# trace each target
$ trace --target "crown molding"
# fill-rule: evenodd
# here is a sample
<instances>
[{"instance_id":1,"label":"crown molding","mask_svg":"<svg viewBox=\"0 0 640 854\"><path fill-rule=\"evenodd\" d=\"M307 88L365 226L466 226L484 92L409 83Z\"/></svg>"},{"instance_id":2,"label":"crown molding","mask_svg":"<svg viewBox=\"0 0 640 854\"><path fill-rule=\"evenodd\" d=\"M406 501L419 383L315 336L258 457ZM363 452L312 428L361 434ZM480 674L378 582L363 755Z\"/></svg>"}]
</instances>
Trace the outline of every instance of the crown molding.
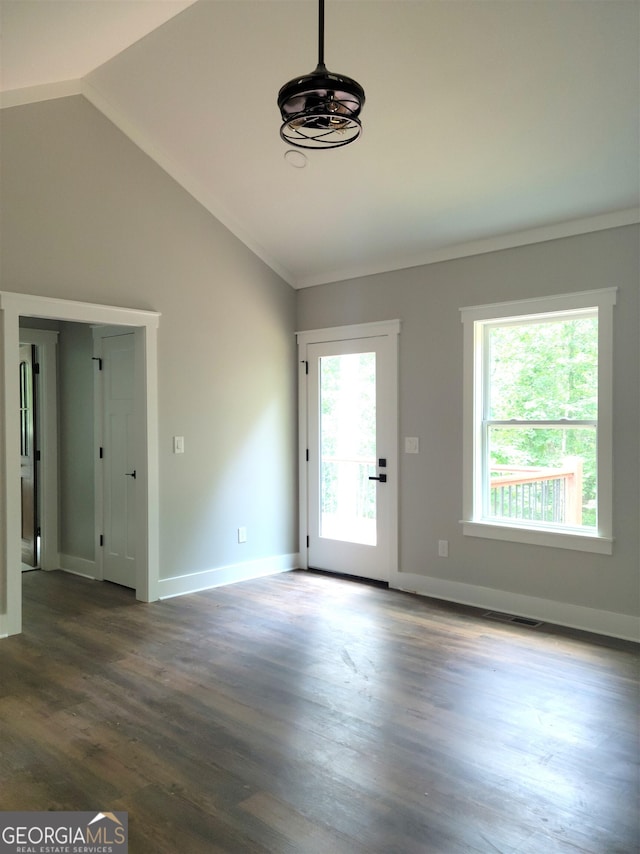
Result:
<instances>
[{"instance_id":1,"label":"crown molding","mask_svg":"<svg viewBox=\"0 0 640 854\"><path fill-rule=\"evenodd\" d=\"M8 91L0 93L0 109L76 95L82 95L136 145L142 150L251 251L291 287L299 289L334 283L453 260L640 223L640 208L636 207L584 218L580 218L477 240L426 250L418 255L398 257L379 263L364 264L337 269L318 275L297 277L277 262L262 246L257 243L201 182L154 143L132 122L122 116L119 110L85 79L71 80Z\"/></svg>"},{"instance_id":2,"label":"crown molding","mask_svg":"<svg viewBox=\"0 0 640 854\"><path fill-rule=\"evenodd\" d=\"M8 90L0 93L0 109L7 108L82 94L82 80L69 80L12 90Z\"/></svg>"},{"instance_id":3,"label":"crown molding","mask_svg":"<svg viewBox=\"0 0 640 854\"><path fill-rule=\"evenodd\" d=\"M630 208L605 214L562 222L536 228L500 235L485 239L450 245L439 249L428 250L418 256L398 258L383 265L362 265L334 271L320 276L303 277L293 281L293 286L298 289L333 283L427 265L569 237L640 223L640 208Z\"/></svg>"}]
</instances>

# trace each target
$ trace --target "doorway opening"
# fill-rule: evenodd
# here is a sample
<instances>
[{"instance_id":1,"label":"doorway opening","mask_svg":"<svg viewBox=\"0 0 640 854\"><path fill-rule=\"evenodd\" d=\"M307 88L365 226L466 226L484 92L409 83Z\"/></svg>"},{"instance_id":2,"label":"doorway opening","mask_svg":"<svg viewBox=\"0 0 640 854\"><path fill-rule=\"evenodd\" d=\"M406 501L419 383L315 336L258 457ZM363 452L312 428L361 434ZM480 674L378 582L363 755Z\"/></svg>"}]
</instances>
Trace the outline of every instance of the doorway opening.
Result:
<instances>
[{"instance_id":1,"label":"doorway opening","mask_svg":"<svg viewBox=\"0 0 640 854\"><path fill-rule=\"evenodd\" d=\"M39 452L38 445L36 380L38 364L34 345L21 343L19 353L19 402L20 448L21 534L21 555L22 569L35 569L39 561L38 549L39 529L38 496L38 472Z\"/></svg>"},{"instance_id":2,"label":"doorway opening","mask_svg":"<svg viewBox=\"0 0 640 854\"><path fill-rule=\"evenodd\" d=\"M137 470L135 503L137 520L136 541L137 566L135 583L136 597L142 601L155 601L158 597L159 566L158 547L158 460L157 333L159 314L154 312L54 299L29 295L0 292L0 394L4 415L0 424L0 637L20 633L22 626L20 449L20 420L14 416L19 407L19 365L20 317L43 318L102 326L115 325L127 327L133 332L135 360L133 387L138 403L132 425Z\"/></svg>"},{"instance_id":3,"label":"doorway opening","mask_svg":"<svg viewBox=\"0 0 640 854\"><path fill-rule=\"evenodd\" d=\"M57 331L32 326L26 327L21 326L19 331L20 357L19 381L20 387L21 509L22 523L22 570L41 568L46 570L58 568L58 500L57 373ZM23 358L28 352L30 364L30 371ZM25 473L25 457L36 457L28 463ZM29 471L29 465L35 470ZM30 542L35 536L35 543Z\"/></svg>"}]
</instances>

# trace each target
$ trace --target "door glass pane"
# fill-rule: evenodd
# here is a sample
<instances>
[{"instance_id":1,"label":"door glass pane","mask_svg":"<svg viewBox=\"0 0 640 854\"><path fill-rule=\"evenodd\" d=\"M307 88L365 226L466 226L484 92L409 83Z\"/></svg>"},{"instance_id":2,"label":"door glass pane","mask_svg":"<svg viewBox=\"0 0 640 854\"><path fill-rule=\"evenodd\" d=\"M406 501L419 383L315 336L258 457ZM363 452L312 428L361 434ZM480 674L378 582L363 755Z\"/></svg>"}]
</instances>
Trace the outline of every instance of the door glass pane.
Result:
<instances>
[{"instance_id":1,"label":"door glass pane","mask_svg":"<svg viewBox=\"0 0 640 854\"><path fill-rule=\"evenodd\" d=\"M376 354L372 352L324 357L320 359L320 537L376 546L376 482L368 479L376 474Z\"/></svg>"}]
</instances>

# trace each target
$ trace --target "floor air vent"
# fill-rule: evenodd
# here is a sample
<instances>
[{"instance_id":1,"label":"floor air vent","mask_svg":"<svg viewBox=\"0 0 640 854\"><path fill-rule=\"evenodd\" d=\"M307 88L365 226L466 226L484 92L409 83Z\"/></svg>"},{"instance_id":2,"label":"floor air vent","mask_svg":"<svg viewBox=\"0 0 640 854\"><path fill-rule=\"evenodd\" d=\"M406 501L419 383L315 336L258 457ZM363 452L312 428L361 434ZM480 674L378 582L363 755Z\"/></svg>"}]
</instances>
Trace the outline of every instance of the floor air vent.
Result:
<instances>
[{"instance_id":1,"label":"floor air vent","mask_svg":"<svg viewBox=\"0 0 640 854\"><path fill-rule=\"evenodd\" d=\"M504 613L491 611L489 611L483 614L484 618L506 623L512 623L526 626L532 628L536 628L542 625L541 621Z\"/></svg>"}]
</instances>

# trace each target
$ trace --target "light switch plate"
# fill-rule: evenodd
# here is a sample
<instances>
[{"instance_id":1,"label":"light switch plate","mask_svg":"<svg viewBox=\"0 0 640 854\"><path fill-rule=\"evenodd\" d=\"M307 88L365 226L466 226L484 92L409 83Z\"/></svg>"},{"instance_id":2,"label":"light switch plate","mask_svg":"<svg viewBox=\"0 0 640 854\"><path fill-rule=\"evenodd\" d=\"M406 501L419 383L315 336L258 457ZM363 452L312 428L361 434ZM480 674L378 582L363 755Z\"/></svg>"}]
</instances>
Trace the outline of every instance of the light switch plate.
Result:
<instances>
[{"instance_id":1,"label":"light switch plate","mask_svg":"<svg viewBox=\"0 0 640 854\"><path fill-rule=\"evenodd\" d=\"M173 436L173 448L174 454L184 454L184 436Z\"/></svg>"},{"instance_id":2,"label":"light switch plate","mask_svg":"<svg viewBox=\"0 0 640 854\"><path fill-rule=\"evenodd\" d=\"M410 454L419 454L419 437L405 437L405 453Z\"/></svg>"}]
</instances>

